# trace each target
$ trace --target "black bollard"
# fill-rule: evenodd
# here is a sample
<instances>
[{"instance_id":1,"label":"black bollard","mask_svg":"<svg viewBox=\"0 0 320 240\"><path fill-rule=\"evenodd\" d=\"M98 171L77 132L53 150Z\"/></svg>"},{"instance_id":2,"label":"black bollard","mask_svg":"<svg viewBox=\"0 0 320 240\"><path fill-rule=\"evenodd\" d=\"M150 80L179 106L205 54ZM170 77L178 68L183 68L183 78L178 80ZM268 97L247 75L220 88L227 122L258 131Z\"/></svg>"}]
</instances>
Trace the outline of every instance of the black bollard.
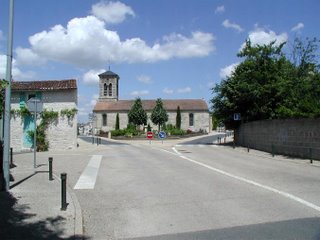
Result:
<instances>
[{"instance_id":1,"label":"black bollard","mask_svg":"<svg viewBox=\"0 0 320 240\"><path fill-rule=\"evenodd\" d=\"M61 173L61 210L64 211L67 209L67 203L66 199L67 197L66 192L66 188L67 174L65 173Z\"/></svg>"},{"instance_id":2,"label":"black bollard","mask_svg":"<svg viewBox=\"0 0 320 240\"><path fill-rule=\"evenodd\" d=\"M53 159L52 157L49 157L48 162L49 160L49 181L52 181L53 179L52 167Z\"/></svg>"},{"instance_id":3,"label":"black bollard","mask_svg":"<svg viewBox=\"0 0 320 240\"><path fill-rule=\"evenodd\" d=\"M276 156L275 155L275 148L273 144L272 144L271 148L272 152L272 157Z\"/></svg>"},{"instance_id":4,"label":"black bollard","mask_svg":"<svg viewBox=\"0 0 320 240\"><path fill-rule=\"evenodd\" d=\"M235 141L233 139L233 149L235 149Z\"/></svg>"},{"instance_id":5,"label":"black bollard","mask_svg":"<svg viewBox=\"0 0 320 240\"><path fill-rule=\"evenodd\" d=\"M10 151L10 168L13 168L14 167L13 162L13 149L11 146Z\"/></svg>"},{"instance_id":6,"label":"black bollard","mask_svg":"<svg viewBox=\"0 0 320 240\"><path fill-rule=\"evenodd\" d=\"M92 144L94 144L94 137L92 137Z\"/></svg>"},{"instance_id":7,"label":"black bollard","mask_svg":"<svg viewBox=\"0 0 320 240\"><path fill-rule=\"evenodd\" d=\"M309 148L309 153L310 163L312 164L313 163L312 154L312 148Z\"/></svg>"},{"instance_id":8,"label":"black bollard","mask_svg":"<svg viewBox=\"0 0 320 240\"><path fill-rule=\"evenodd\" d=\"M247 147L247 151L249 154L250 149L249 144Z\"/></svg>"}]
</instances>

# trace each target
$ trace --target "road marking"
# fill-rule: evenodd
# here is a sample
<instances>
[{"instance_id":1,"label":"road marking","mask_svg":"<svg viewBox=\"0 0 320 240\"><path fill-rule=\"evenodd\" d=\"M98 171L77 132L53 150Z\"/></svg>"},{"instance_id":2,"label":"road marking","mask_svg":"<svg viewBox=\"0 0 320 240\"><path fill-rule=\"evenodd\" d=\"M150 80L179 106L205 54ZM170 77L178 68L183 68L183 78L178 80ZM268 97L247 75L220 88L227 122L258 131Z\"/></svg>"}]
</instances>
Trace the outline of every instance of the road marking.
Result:
<instances>
[{"instance_id":1,"label":"road marking","mask_svg":"<svg viewBox=\"0 0 320 240\"><path fill-rule=\"evenodd\" d=\"M74 189L94 189L95 184L99 169L102 157L102 155L93 155L87 166L81 175L76 184L74 187Z\"/></svg>"},{"instance_id":2,"label":"road marking","mask_svg":"<svg viewBox=\"0 0 320 240\"><path fill-rule=\"evenodd\" d=\"M300 203L319 212L320 212L320 206L318 206L303 199L288 193L276 189L259 183L242 177L237 176L227 172L200 162L194 160L187 157L181 155L181 153L177 155L184 159L193 163L209 169L226 176L236 179L241 181L269 191L273 192L290 199ZM176 152L178 151L173 147L172 149Z\"/></svg>"}]
</instances>

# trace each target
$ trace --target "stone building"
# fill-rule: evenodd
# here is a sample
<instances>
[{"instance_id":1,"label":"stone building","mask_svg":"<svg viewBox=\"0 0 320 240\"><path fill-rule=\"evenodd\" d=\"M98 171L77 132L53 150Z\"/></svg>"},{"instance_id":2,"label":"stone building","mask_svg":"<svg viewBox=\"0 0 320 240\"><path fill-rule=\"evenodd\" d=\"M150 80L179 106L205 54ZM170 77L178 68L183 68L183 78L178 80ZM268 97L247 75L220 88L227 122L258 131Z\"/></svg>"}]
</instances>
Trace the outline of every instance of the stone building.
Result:
<instances>
[{"instance_id":1,"label":"stone building","mask_svg":"<svg viewBox=\"0 0 320 240\"><path fill-rule=\"evenodd\" d=\"M120 125L120 129L126 128L128 123L128 113L133 105L135 100L119 100L119 76L110 70L99 75L99 98L93 110L95 117L95 122L94 126L97 131L101 131L108 132L115 129L116 119L116 115L119 114ZM163 99L163 104L168 114L168 121L166 124L176 125L176 119L177 107L180 106L181 116L181 129L194 131L196 132L202 130L206 132L210 132L210 118L207 104L203 99ZM157 129L150 119L151 113L156 104L156 100L142 100L142 105L148 116L148 122L153 129Z\"/></svg>"},{"instance_id":2,"label":"stone building","mask_svg":"<svg viewBox=\"0 0 320 240\"><path fill-rule=\"evenodd\" d=\"M21 109L25 108L29 99L36 98L40 100L43 105L44 110L58 112L59 116L54 122L50 124L46 130L46 137L49 143L49 150L54 149L69 149L76 148L77 144L77 117L76 112L73 117L68 117L61 113L61 109L65 112L75 110L77 106L77 85L76 80L73 79L69 80L39 81L18 82L16 81L12 81L11 108L11 145L14 151L23 151L30 150L33 146L33 141L27 131L34 131L34 116L18 114ZM39 115L37 118L37 125L39 125L41 119Z\"/></svg>"}]
</instances>

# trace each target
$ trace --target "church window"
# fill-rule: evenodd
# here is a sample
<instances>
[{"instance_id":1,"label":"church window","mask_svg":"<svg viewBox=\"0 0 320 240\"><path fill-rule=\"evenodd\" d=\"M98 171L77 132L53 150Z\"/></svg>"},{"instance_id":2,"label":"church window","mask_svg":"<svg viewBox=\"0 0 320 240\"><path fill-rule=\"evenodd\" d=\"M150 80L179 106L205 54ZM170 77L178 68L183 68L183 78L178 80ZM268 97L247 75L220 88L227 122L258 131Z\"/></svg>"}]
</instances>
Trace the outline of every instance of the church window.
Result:
<instances>
[{"instance_id":1,"label":"church window","mask_svg":"<svg viewBox=\"0 0 320 240\"><path fill-rule=\"evenodd\" d=\"M111 95L112 97L112 84L110 82L109 87L108 93L110 97Z\"/></svg>"},{"instance_id":2,"label":"church window","mask_svg":"<svg viewBox=\"0 0 320 240\"><path fill-rule=\"evenodd\" d=\"M108 115L104 114L102 116L102 124L103 126L107 126L107 116Z\"/></svg>"},{"instance_id":3,"label":"church window","mask_svg":"<svg viewBox=\"0 0 320 240\"><path fill-rule=\"evenodd\" d=\"M107 96L108 88L107 84L105 82L104 86L104 90L103 95L106 96Z\"/></svg>"},{"instance_id":4,"label":"church window","mask_svg":"<svg viewBox=\"0 0 320 240\"><path fill-rule=\"evenodd\" d=\"M195 114L191 113L189 115L189 126L194 126L194 115Z\"/></svg>"}]
</instances>

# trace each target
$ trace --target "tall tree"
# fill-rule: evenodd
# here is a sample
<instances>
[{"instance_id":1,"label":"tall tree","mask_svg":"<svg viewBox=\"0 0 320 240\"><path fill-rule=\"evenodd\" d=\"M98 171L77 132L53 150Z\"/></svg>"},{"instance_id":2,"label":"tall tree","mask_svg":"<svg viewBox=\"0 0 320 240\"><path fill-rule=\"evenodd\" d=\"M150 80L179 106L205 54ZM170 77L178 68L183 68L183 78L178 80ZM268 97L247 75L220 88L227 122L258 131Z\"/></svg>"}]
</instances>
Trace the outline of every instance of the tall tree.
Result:
<instances>
[{"instance_id":1,"label":"tall tree","mask_svg":"<svg viewBox=\"0 0 320 240\"><path fill-rule=\"evenodd\" d=\"M133 123L136 127L142 125L146 125L147 123L147 114L143 108L142 106L142 102L140 98L138 97L135 101L132 107L128 113L128 115L129 123Z\"/></svg>"},{"instance_id":2,"label":"tall tree","mask_svg":"<svg viewBox=\"0 0 320 240\"><path fill-rule=\"evenodd\" d=\"M163 106L163 103L160 97L156 100L156 104L153 110L151 115L151 119L154 124L158 125L158 131L160 131L160 127L166 122L168 121L168 116L167 112Z\"/></svg>"},{"instance_id":3,"label":"tall tree","mask_svg":"<svg viewBox=\"0 0 320 240\"><path fill-rule=\"evenodd\" d=\"M115 130L119 130L120 128L120 124L119 113L117 113L116 118Z\"/></svg>"},{"instance_id":4,"label":"tall tree","mask_svg":"<svg viewBox=\"0 0 320 240\"><path fill-rule=\"evenodd\" d=\"M181 115L180 106L177 107L176 122L176 127L177 129L181 129Z\"/></svg>"},{"instance_id":5,"label":"tall tree","mask_svg":"<svg viewBox=\"0 0 320 240\"><path fill-rule=\"evenodd\" d=\"M236 123L232 119L233 113L240 113L243 121L250 121L264 119L296 117L315 117L320 116L320 102L319 98L320 90L320 78L319 73L314 62L307 62L316 59L312 57L316 48L314 47L307 47L305 52L312 56L308 57L306 55L298 66L288 60L282 51L282 49L285 43L278 45L274 42L266 45L258 45L252 46L251 42L247 41L245 46L237 56L245 58L235 69L232 75L221 81L213 90L214 96L211 102L213 105L214 115L220 122L221 120L228 126ZM309 70L302 75L299 69L301 64ZM314 65L311 72L309 67Z\"/></svg>"}]
</instances>

